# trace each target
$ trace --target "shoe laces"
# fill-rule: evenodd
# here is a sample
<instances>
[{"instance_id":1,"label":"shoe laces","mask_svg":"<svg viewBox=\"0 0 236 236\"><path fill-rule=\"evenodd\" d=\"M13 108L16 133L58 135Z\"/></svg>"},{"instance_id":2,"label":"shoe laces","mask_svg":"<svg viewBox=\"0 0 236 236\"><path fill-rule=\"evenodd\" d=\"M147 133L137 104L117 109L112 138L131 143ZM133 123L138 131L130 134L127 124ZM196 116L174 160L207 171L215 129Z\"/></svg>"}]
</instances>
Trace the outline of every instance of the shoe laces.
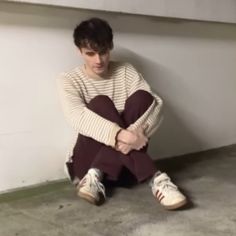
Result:
<instances>
[{"instance_id":1,"label":"shoe laces","mask_svg":"<svg viewBox=\"0 0 236 236\"><path fill-rule=\"evenodd\" d=\"M155 181L154 179L154 186L161 191L174 191L172 190L176 191L177 190L177 186L171 182L170 178L166 175L162 175L164 176L160 176L161 178Z\"/></svg>"},{"instance_id":2,"label":"shoe laces","mask_svg":"<svg viewBox=\"0 0 236 236\"><path fill-rule=\"evenodd\" d=\"M89 181L88 182L90 187L93 192L97 192L97 191L101 193L104 197L105 198L106 198L105 189L104 185L100 182L97 174L95 174L87 173L87 174L85 178L85 182Z\"/></svg>"}]
</instances>

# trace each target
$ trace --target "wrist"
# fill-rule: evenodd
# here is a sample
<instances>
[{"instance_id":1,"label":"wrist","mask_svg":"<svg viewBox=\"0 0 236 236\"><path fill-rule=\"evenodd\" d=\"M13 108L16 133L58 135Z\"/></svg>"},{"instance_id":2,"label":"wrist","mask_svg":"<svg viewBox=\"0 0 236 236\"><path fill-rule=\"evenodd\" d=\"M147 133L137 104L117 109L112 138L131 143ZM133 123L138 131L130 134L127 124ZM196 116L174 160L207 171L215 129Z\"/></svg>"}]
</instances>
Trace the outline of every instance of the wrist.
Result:
<instances>
[{"instance_id":1,"label":"wrist","mask_svg":"<svg viewBox=\"0 0 236 236\"><path fill-rule=\"evenodd\" d=\"M116 134L115 139L116 145L117 143L120 139L120 135L123 130L122 128L118 130Z\"/></svg>"}]
</instances>

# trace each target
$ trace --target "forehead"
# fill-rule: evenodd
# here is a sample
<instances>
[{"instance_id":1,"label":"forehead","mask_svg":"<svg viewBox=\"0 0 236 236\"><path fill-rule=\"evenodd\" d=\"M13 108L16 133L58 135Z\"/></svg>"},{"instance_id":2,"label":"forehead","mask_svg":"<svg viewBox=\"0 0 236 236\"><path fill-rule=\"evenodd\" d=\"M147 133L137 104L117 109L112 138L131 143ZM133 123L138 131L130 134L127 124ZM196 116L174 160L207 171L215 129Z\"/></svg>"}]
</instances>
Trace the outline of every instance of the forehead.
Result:
<instances>
[{"instance_id":1,"label":"forehead","mask_svg":"<svg viewBox=\"0 0 236 236\"><path fill-rule=\"evenodd\" d=\"M108 54L110 50L108 49L106 49L96 50L90 47L81 47L80 49L81 53L88 54L86 53L92 54L90 53L99 54L105 55L103 54Z\"/></svg>"},{"instance_id":2,"label":"forehead","mask_svg":"<svg viewBox=\"0 0 236 236\"><path fill-rule=\"evenodd\" d=\"M85 42L81 45L80 50L82 51L91 52L102 53L106 52L110 50L111 49L105 46L107 45L98 45L97 43L93 42Z\"/></svg>"},{"instance_id":3,"label":"forehead","mask_svg":"<svg viewBox=\"0 0 236 236\"><path fill-rule=\"evenodd\" d=\"M98 52L95 50L90 47L82 47L79 49L83 52Z\"/></svg>"}]
</instances>

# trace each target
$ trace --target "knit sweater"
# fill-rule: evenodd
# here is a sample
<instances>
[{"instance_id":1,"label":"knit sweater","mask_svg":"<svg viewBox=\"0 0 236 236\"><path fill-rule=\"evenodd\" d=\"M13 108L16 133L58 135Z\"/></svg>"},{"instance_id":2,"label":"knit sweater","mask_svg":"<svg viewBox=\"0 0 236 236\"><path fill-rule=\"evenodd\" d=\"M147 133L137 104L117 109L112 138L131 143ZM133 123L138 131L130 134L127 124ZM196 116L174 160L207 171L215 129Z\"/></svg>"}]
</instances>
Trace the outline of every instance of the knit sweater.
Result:
<instances>
[{"instance_id":1,"label":"knit sweater","mask_svg":"<svg viewBox=\"0 0 236 236\"><path fill-rule=\"evenodd\" d=\"M94 112L87 108L86 104L92 99L98 95L107 95L112 101L120 114L124 109L125 102L128 97L138 90L143 90L147 91L153 95L154 101L143 115L134 123L129 126L130 130L135 129L143 125L147 125L145 132L149 138L159 126L161 119L161 109L163 104L162 99L151 91L150 87L139 72L129 63L114 62L110 62L108 76L105 78L98 79L90 78L84 71L82 67L77 67L70 71L62 74L58 79L58 86L60 98L65 116L76 132L85 136L90 137L108 146L114 147L116 142L115 138L117 133L121 128L119 125L102 117Z\"/></svg>"}]
</instances>

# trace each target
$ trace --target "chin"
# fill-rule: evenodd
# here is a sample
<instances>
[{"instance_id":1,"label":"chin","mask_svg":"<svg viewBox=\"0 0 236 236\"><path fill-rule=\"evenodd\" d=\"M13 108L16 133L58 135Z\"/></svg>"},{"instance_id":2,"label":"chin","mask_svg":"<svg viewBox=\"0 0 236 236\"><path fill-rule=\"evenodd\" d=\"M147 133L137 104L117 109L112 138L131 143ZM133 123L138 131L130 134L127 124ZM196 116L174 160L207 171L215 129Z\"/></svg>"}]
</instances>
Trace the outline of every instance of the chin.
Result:
<instances>
[{"instance_id":1,"label":"chin","mask_svg":"<svg viewBox=\"0 0 236 236\"><path fill-rule=\"evenodd\" d=\"M105 70L97 70L95 71L94 72L94 73L101 76L101 75L105 74Z\"/></svg>"}]
</instances>

